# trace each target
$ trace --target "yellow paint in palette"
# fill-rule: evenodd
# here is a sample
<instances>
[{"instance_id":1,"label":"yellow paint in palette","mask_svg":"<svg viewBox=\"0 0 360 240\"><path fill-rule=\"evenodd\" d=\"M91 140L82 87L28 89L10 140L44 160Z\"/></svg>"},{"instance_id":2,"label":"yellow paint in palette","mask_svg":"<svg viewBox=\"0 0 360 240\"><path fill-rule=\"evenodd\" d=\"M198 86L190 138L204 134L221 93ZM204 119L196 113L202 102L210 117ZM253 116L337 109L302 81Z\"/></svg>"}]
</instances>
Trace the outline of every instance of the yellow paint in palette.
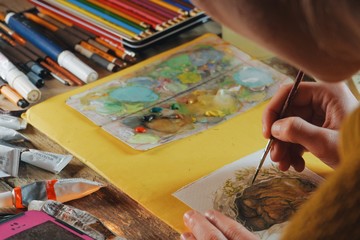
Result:
<instances>
[{"instance_id":1,"label":"yellow paint in palette","mask_svg":"<svg viewBox=\"0 0 360 240\"><path fill-rule=\"evenodd\" d=\"M181 82L186 84L187 83L195 83L200 81L201 80L201 76L199 74L192 72L186 72L184 73L179 75L178 77Z\"/></svg>"},{"instance_id":2,"label":"yellow paint in palette","mask_svg":"<svg viewBox=\"0 0 360 240\"><path fill-rule=\"evenodd\" d=\"M67 104L89 118L95 123L114 136L134 148L140 150L146 150L179 139L186 137L214 126L245 111L269 98L278 88L280 84L291 80L260 62L252 59L235 48L212 35L211 37L158 60L150 63L143 68L133 71L122 77L98 86L68 99ZM135 129L146 129L146 131L139 131Z\"/></svg>"}]
</instances>

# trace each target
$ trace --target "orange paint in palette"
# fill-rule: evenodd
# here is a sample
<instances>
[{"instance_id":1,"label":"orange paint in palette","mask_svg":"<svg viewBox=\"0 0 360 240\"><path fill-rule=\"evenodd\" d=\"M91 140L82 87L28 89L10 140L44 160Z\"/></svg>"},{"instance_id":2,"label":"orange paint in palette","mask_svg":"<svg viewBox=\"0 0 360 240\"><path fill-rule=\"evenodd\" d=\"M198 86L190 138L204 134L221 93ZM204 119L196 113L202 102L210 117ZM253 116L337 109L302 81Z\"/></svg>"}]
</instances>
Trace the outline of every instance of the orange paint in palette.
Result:
<instances>
[{"instance_id":1,"label":"orange paint in palette","mask_svg":"<svg viewBox=\"0 0 360 240\"><path fill-rule=\"evenodd\" d=\"M135 149L146 150L169 142L189 136L209 128L243 112L270 98L283 82L291 82L291 79L260 62L252 59L238 49L230 45L215 35L209 34L200 38L170 54L165 54L148 61L145 67L129 72L125 75L114 76L112 80L69 98L67 104L89 118L93 123L100 126L106 131Z\"/></svg>"}]
</instances>

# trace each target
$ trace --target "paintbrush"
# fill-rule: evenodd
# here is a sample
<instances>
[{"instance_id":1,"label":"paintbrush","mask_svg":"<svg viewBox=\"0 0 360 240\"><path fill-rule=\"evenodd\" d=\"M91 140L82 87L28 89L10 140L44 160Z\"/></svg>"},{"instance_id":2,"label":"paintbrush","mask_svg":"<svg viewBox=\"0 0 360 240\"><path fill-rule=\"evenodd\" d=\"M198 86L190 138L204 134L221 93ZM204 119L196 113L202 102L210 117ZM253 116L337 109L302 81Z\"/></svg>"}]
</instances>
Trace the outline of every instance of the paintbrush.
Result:
<instances>
[{"instance_id":1,"label":"paintbrush","mask_svg":"<svg viewBox=\"0 0 360 240\"><path fill-rule=\"evenodd\" d=\"M302 71L299 71L296 77L295 82L290 91L280 113L279 118L279 119L283 118L289 106L294 98L297 91L299 85L303 78L304 74ZM270 151L273 143L274 142L274 138L271 136L265 148L265 149L255 173L251 184L253 184L266 158L266 157Z\"/></svg>"}]
</instances>

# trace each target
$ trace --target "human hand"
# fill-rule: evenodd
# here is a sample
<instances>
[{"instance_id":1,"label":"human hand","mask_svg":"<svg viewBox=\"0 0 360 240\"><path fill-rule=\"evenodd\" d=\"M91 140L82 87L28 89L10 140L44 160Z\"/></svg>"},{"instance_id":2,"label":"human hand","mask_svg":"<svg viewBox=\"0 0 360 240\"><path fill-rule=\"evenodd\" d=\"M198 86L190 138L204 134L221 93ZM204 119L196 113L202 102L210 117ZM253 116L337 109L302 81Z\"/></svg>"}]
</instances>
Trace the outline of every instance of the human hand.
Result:
<instances>
[{"instance_id":1,"label":"human hand","mask_svg":"<svg viewBox=\"0 0 360 240\"><path fill-rule=\"evenodd\" d=\"M302 157L304 151L309 151L325 163L331 167L336 167L339 162L338 149L338 131L344 117L355 108L358 102L344 83L336 84L331 84L302 82L286 114L285 118L278 120L279 115L284 102L291 88L291 85L287 85L281 88L278 92L272 99L263 113L263 134L267 139L272 135L275 139L271 151L271 159L279 164L279 168L284 171L293 166L297 171L301 171L305 168L305 163Z\"/></svg>"},{"instance_id":2,"label":"human hand","mask_svg":"<svg viewBox=\"0 0 360 240\"><path fill-rule=\"evenodd\" d=\"M216 211L210 210L205 213L205 216L201 214L194 210L190 210L184 214L184 222L191 232L182 233L181 238L183 240L207 240L211 239L226 240L254 240L258 238L239 223Z\"/></svg>"}]
</instances>

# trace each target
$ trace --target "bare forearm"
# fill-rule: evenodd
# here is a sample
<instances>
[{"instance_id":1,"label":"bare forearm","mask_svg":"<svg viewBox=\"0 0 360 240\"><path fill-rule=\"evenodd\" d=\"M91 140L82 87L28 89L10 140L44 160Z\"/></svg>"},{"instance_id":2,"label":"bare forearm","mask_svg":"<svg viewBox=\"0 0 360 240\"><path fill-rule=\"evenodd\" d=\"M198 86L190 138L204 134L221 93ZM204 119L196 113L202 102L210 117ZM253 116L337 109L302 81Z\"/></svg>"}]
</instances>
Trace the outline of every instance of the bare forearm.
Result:
<instances>
[{"instance_id":1,"label":"bare forearm","mask_svg":"<svg viewBox=\"0 0 360 240\"><path fill-rule=\"evenodd\" d=\"M203 9L216 20L265 47L289 62L320 79L330 81L341 80L358 70L360 66L360 26L360 20L357 16L357 10L360 10L360 2L356 0L345 0L341 1L335 0L262 0L194 0L193 2Z\"/></svg>"}]
</instances>

